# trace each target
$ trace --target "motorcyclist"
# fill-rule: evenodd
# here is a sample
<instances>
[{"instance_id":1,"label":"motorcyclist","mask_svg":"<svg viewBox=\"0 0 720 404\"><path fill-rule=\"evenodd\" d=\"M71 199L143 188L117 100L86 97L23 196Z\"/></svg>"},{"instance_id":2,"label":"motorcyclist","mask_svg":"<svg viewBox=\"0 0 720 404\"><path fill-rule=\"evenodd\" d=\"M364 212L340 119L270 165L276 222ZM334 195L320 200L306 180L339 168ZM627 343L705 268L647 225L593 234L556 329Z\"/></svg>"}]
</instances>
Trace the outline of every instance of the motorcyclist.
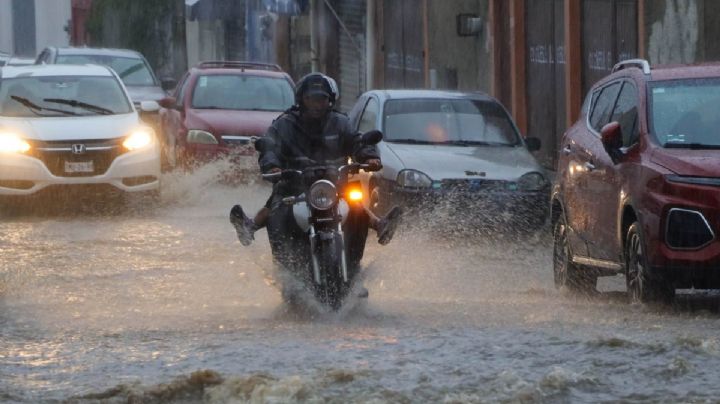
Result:
<instances>
[{"instance_id":1,"label":"motorcyclist","mask_svg":"<svg viewBox=\"0 0 720 404\"><path fill-rule=\"evenodd\" d=\"M331 160L346 161L349 155L357 162L368 164L372 170L381 168L380 160L374 145L363 145L356 141L359 134L352 130L347 116L332 109L338 97L337 85L333 79L321 73L311 73L300 80L295 87L295 105L285 112L272 123L265 135L273 140L275 146L270 150L260 152L259 160L260 168L263 173L273 173L288 169L302 169L307 161L326 161ZM251 245L255 231L266 226L274 203L290 194L297 193L297 189L280 184L276 184L270 197L263 208L251 219L246 216L240 205L235 205L230 211L230 221L234 225L240 242L246 246ZM365 210L369 217L369 227L377 231L378 241L382 246L389 243L393 236L402 214L402 209L394 206L385 217L379 218L366 208Z\"/></svg>"}]
</instances>

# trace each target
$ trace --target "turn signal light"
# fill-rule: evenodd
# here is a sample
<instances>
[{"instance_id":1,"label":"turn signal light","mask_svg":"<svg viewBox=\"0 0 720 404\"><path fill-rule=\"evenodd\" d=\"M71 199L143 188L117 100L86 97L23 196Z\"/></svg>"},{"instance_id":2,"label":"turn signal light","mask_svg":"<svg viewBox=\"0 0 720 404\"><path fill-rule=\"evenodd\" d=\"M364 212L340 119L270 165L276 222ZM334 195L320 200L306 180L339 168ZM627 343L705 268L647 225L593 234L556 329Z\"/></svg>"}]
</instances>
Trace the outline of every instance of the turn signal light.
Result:
<instances>
[{"instance_id":1,"label":"turn signal light","mask_svg":"<svg viewBox=\"0 0 720 404\"><path fill-rule=\"evenodd\" d=\"M363 193L362 190L357 189L353 189L348 192L348 199L351 201L362 201L363 197Z\"/></svg>"}]
</instances>

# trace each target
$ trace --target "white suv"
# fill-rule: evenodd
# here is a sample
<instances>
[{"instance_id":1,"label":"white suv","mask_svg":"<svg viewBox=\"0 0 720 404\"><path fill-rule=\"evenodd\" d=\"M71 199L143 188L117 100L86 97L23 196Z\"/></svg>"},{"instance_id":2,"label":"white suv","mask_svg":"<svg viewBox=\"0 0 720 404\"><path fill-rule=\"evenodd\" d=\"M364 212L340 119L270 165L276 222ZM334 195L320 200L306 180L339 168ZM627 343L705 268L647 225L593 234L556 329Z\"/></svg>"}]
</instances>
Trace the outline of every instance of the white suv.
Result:
<instances>
[{"instance_id":1,"label":"white suv","mask_svg":"<svg viewBox=\"0 0 720 404\"><path fill-rule=\"evenodd\" d=\"M160 164L159 144L152 129L144 125L128 96L127 90L115 72L109 68L95 65L49 65L45 66L5 67L0 69L0 195L29 195L51 185L108 184L127 192L159 192ZM141 106L142 111L156 111L160 108L155 101L144 101Z\"/></svg>"}]
</instances>

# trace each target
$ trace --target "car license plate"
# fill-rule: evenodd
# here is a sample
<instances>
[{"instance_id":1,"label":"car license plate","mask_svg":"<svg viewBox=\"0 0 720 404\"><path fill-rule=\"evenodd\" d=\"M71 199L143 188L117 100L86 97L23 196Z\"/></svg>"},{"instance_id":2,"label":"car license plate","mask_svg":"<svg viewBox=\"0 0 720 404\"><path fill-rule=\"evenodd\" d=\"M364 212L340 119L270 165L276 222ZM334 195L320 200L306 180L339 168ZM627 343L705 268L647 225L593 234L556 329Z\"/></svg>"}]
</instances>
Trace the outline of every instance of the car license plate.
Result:
<instances>
[{"instance_id":1,"label":"car license plate","mask_svg":"<svg viewBox=\"0 0 720 404\"><path fill-rule=\"evenodd\" d=\"M83 162L70 162L66 161L64 164L64 168L66 173L86 173L94 171L94 166L93 161Z\"/></svg>"}]
</instances>

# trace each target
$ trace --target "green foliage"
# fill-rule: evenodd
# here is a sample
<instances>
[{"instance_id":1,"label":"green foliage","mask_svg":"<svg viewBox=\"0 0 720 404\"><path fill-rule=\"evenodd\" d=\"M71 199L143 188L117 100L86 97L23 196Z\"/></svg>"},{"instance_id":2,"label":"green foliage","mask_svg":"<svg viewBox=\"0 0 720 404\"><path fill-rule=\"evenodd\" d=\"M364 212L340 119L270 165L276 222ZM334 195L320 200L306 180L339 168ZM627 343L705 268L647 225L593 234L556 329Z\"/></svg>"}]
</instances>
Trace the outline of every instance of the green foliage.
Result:
<instances>
[{"instance_id":1,"label":"green foliage","mask_svg":"<svg viewBox=\"0 0 720 404\"><path fill-rule=\"evenodd\" d=\"M126 48L136 50L144 54L153 66L163 58L167 51L166 47L172 36L173 32L166 32L164 28L172 27L172 24L167 24L168 20L172 20L176 7L177 0L95 0L89 17L86 24L86 29L90 35L92 46Z\"/></svg>"}]
</instances>

